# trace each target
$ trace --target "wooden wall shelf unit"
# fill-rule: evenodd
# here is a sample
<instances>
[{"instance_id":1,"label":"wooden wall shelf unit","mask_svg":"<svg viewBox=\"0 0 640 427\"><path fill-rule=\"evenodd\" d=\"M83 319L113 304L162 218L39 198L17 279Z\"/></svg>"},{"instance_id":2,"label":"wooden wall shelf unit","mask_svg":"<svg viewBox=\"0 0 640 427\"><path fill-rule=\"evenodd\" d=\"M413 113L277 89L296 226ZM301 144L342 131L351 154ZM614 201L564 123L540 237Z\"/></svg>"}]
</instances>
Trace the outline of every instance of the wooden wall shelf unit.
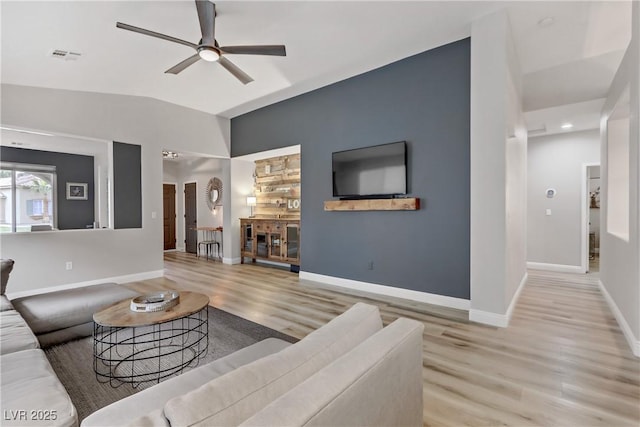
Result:
<instances>
[{"instance_id":1,"label":"wooden wall shelf unit","mask_svg":"<svg viewBox=\"0 0 640 427\"><path fill-rule=\"evenodd\" d=\"M255 172L254 195L258 201L254 210L255 217L271 218L300 217L300 153L259 160L255 162Z\"/></svg>"},{"instance_id":2,"label":"wooden wall shelf unit","mask_svg":"<svg viewBox=\"0 0 640 427\"><path fill-rule=\"evenodd\" d=\"M290 264L299 266L300 262L300 219L287 219L283 218L275 219L247 218L241 218L241 255L243 264L245 257L251 258L254 263L258 259L262 259Z\"/></svg>"},{"instance_id":3,"label":"wooden wall shelf unit","mask_svg":"<svg viewBox=\"0 0 640 427\"><path fill-rule=\"evenodd\" d=\"M324 202L324 211L379 211L420 210L420 198L395 198L393 199L371 199L349 200L333 200Z\"/></svg>"}]
</instances>

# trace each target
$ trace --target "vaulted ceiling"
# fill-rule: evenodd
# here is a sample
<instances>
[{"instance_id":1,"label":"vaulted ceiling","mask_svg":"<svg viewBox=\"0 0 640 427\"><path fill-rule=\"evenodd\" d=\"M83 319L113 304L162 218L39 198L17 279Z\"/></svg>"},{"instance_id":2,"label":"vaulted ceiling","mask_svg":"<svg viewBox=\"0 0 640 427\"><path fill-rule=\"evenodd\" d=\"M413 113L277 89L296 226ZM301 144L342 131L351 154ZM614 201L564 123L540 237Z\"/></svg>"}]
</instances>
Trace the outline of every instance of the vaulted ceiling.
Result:
<instances>
[{"instance_id":1,"label":"vaulted ceiling","mask_svg":"<svg viewBox=\"0 0 640 427\"><path fill-rule=\"evenodd\" d=\"M258 44L286 44L287 57L230 55L226 56L256 80L245 87L218 64L200 61L178 75L164 74L165 70L194 53L188 47L118 29L114 25L119 21L197 43L200 33L194 1L2 1L1 83L75 90L145 96L228 117L350 77L417 53L469 36L472 20L505 7L511 22L515 45L523 73L524 109L538 111L560 106L589 103L604 97L630 38L630 2L537 2L430 1L322 2L300 1L277 2L217 1L216 37L221 45ZM81 53L76 60L55 59L50 53L56 49Z\"/></svg>"}]
</instances>

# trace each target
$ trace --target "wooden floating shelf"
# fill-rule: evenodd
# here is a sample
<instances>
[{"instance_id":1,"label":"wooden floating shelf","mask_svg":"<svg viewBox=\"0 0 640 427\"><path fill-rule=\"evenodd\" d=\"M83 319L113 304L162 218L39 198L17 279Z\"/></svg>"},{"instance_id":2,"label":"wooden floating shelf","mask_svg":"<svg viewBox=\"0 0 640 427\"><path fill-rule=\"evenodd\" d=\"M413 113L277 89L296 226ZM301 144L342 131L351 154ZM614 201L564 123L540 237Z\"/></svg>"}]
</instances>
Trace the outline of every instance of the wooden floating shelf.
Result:
<instances>
[{"instance_id":1,"label":"wooden floating shelf","mask_svg":"<svg viewBox=\"0 0 640 427\"><path fill-rule=\"evenodd\" d=\"M420 210L420 198L397 198L395 199L372 199L350 200L333 200L324 202L324 211L398 211L402 210L406 211L411 210Z\"/></svg>"}]
</instances>

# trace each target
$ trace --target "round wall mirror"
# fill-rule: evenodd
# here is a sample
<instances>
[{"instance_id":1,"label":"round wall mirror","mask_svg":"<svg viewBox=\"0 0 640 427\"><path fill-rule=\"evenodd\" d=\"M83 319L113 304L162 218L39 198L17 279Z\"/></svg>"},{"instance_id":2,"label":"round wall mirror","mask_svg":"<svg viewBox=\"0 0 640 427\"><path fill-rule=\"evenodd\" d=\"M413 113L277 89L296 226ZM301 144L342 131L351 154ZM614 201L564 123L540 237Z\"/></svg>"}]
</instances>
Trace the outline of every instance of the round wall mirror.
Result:
<instances>
[{"instance_id":1,"label":"round wall mirror","mask_svg":"<svg viewBox=\"0 0 640 427\"><path fill-rule=\"evenodd\" d=\"M222 203L222 183L220 179L214 177L209 180L206 190L206 201L209 208L212 212L218 205L219 207Z\"/></svg>"}]
</instances>

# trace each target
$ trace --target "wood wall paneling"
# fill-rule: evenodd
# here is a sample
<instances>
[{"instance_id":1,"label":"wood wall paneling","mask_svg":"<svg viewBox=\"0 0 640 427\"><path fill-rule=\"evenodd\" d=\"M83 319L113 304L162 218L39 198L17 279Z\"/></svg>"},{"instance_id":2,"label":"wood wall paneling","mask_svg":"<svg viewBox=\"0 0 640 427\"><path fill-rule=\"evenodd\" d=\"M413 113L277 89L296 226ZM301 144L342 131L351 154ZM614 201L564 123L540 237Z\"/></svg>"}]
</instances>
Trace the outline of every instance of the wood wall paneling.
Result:
<instances>
[{"instance_id":1,"label":"wood wall paneling","mask_svg":"<svg viewBox=\"0 0 640 427\"><path fill-rule=\"evenodd\" d=\"M254 193L257 203L253 213L256 218L289 218L296 219L300 217L301 199L300 172L300 153L291 155L275 157L256 161Z\"/></svg>"}]
</instances>

